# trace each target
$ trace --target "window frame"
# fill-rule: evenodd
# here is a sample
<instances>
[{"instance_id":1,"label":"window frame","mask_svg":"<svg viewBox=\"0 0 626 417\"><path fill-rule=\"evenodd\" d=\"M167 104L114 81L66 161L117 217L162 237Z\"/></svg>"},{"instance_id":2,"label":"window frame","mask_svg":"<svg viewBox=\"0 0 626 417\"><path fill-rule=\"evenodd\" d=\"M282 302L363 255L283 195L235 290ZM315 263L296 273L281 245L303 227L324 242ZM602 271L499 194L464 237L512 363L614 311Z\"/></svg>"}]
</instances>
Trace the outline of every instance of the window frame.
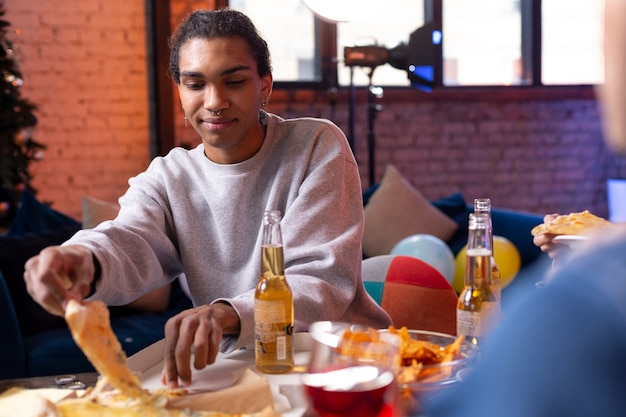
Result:
<instances>
[{"instance_id":1,"label":"window frame","mask_svg":"<svg viewBox=\"0 0 626 417\"><path fill-rule=\"evenodd\" d=\"M445 89L449 90L504 89L510 90L539 88L537 87L559 90L584 87L593 88L592 84L578 84L546 85L542 81L542 0L520 0L522 13L522 60L524 64L524 74L529 74L530 83L523 85L450 86L443 84L443 44L435 45L434 68L434 91ZM316 39L316 61L321 67L322 80L313 82L283 81L275 81L276 88L293 89L309 88L314 89L326 89L332 87L345 88L350 86L338 86L338 71L337 58L340 51L337 51L337 25L323 20L315 15ZM443 23L443 0L424 0L425 16L431 16L436 30L442 31ZM412 90L411 86L382 86L386 89L401 89Z\"/></svg>"}]
</instances>

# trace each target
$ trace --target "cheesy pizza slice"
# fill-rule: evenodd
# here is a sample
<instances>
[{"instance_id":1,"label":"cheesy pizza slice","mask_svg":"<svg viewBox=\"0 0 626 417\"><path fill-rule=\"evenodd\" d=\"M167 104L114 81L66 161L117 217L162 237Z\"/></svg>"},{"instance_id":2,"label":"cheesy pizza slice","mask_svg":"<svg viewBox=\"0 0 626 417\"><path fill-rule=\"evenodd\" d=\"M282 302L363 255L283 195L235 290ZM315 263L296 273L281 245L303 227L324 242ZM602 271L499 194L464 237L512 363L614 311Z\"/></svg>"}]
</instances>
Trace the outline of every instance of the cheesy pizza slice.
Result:
<instances>
[{"instance_id":1,"label":"cheesy pizza slice","mask_svg":"<svg viewBox=\"0 0 626 417\"><path fill-rule=\"evenodd\" d=\"M558 216L552 221L535 226L531 231L532 236L537 236L543 234L568 235L580 235L593 229L607 227L613 227L616 225L607 220L591 213L587 210L580 212L576 212L565 215Z\"/></svg>"},{"instance_id":2,"label":"cheesy pizza slice","mask_svg":"<svg viewBox=\"0 0 626 417\"><path fill-rule=\"evenodd\" d=\"M98 385L110 384L119 390L119 392L130 397L139 398L148 396L146 391L142 389L140 379L132 373L127 365L127 358L118 340L111 327L108 308L102 301L87 301L79 302L71 299L66 307L65 318L74 340L104 380Z\"/></svg>"}]
</instances>

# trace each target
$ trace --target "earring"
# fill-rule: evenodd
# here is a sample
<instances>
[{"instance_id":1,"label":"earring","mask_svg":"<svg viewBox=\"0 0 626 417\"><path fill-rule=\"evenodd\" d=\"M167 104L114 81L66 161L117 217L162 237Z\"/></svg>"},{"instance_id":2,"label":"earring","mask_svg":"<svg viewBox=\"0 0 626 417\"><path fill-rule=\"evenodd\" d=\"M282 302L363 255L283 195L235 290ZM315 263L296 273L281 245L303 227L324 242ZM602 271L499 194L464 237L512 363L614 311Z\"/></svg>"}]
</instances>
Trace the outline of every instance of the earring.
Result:
<instances>
[{"instance_id":1,"label":"earring","mask_svg":"<svg viewBox=\"0 0 626 417\"><path fill-rule=\"evenodd\" d=\"M263 100L261 102L262 107L266 107L269 103L270 97L268 96Z\"/></svg>"},{"instance_id":2,"label":"earring","mask_svg":"<svg viewBox=\"0 0 626 417\"><path fill-rule=\"evenodd\" d=\"M184 119L184 123L185 127L188 127L188 122L189 116L186 114L185 113Z\"/></svg>"}]
</instances>

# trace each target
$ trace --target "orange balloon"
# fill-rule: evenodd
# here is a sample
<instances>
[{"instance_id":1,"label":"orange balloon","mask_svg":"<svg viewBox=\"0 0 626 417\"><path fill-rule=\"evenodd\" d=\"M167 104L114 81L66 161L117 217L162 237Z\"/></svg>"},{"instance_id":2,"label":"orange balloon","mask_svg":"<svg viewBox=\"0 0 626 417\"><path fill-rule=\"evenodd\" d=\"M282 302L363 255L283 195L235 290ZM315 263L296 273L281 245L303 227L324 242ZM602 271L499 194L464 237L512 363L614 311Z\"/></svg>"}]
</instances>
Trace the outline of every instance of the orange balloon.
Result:
<instances>
[{"instance_id":1,"label":"orange balloon","mask_svg":"<svg viewBox=\"0 0 626 417\"><path fill-rule=\"evenodd\" d=\"M521 267L521 257L519 251L511 241L501 236L494 236L494 259L500 271L501 279L501 287L504 288L510 284L516 277ZM455 258L455 273L452 284L453 288L459 293L463 290L464 284L464 278L466 266L466 258L467 244L457 254Z\"/></svg>"}]
</instances>

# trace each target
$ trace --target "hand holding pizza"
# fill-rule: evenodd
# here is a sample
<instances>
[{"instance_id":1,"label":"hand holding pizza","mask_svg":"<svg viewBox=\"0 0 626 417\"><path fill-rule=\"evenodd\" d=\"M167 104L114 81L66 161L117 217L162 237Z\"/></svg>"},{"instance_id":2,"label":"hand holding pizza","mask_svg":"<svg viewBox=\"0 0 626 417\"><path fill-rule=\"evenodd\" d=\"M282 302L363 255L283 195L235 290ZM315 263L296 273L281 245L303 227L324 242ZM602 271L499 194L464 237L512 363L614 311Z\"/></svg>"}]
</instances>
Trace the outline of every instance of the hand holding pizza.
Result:
<instances>
[{"instance_id":1,"label":"hand holding pizza","mask_svg":"<svg viewBox=\"0 0 626 417\"><path fill-rule=\"evenodd\" d=\"M555 237L561 235L583 235L599 229L610 228L615 227L615 224L608 221L585 210L581 212L576 212L565 215L553 214L549 214L544 217L544 223L538 225L531 230L533 237L533 243L555 260L568 246L554 241Z\"/></svg>"}]
</instances>

